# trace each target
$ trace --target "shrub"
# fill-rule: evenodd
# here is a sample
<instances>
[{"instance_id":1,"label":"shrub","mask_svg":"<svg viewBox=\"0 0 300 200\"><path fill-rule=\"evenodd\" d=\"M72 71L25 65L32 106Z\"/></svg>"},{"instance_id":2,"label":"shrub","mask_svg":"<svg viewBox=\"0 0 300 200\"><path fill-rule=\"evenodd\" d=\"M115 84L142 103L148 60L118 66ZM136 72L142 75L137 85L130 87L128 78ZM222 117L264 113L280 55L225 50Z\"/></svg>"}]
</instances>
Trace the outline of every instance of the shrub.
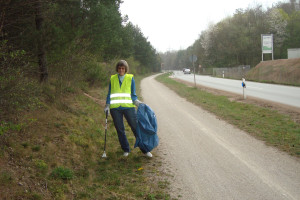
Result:
<instances>
[{"instance_id":1,"label":"shrub","mask_svg":"<svg viewBox=\"0 0 300 200\"><path fill-rule=\"evenodd\" d=\"M95 61L91 61L87 63L84 70L85 71L86 81L88 81L90 85L100 84L100 85L108 82L109 75L108 77L107 72L105 69L105 63L99 63Z\"/></svg>"},{"instance_id":2,"label":"shrub","mask_svg":"<svg viewBox=\"0 0 300 200\"><path fill-rule=\"evenodd\" d=\"M1 121L0 124L0 135L2 135L10 131L16 131L18 132L26 125L22 123L20 124L15 124L11 122L7 122Z\"/></svg>"},{"instance_id":3,"label":"shrub","mask_svg":"<svg viewBox=\"0 0 300 200\"><path fill-rule=\"evenodd\" d=\"M4 119L4 117L13 112L20 111L27 109L32 109L36 107L39 103L38 94L39 96L39 89L37 81L31 78L36 74L34 74L36 66L34 64L30 64L28 60L30 56L26 54L25 50L17 50L7 44L7 41L0 41L0 58L1 56L0 63L0 118Z\"/></svg>"},{"instance_id":4,"label":"shrub","mask_svg":"<svg viewBox=\"0 0 300 200\"><path fill-rule=\"evenodd\" d=\"M41 148L40 145L36 145L32 147L32 151L36 152L40 151Z\"/></svg>"},{"instance_id":5,"label":"shrub","mask_svg":"<svg viewBox=\"0 0 300 200\"><path fill-rule=\"evenodd\" d=\"M73 171L67 168L61 167L57 167L52 171L51 176L56 179L68 180L73 179Z\"/></svg>"},{"instance_id":6,"label":"shrub","mask_svg":"<svg viewBox=\"0 0 300 200\"><path fill-rule=\"evenodd\" d=\"M44 160L40 160L38 159L34 161L36 167L43 173L45 173L47 171L48 167L47 162L46 164Z\"/></svg>"}]
</instances>

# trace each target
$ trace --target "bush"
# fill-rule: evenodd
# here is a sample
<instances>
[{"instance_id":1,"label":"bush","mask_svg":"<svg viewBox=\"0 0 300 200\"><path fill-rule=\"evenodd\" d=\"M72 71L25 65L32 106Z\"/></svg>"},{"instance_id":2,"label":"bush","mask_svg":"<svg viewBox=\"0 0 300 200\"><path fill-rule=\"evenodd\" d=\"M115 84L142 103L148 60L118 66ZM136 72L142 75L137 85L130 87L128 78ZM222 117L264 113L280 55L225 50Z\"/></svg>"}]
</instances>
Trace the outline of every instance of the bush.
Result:
<instances>
[{"instance_id":1,"label":"bush","mask_svg":"<svg viewBox=\"0 0 300 200\"><path fill-rule=\"evenodd\" d=\"M46 173L46 172L48 168L47 162L46 164L45 161L37 159L37 160L34 161L35 165L42 173Z\"/></svg>"},{"instance_id":2,"label":"bush","mask_svg":"<svg viewBox=\"0 0 300 200\"><path fill-rule=\"evenodd\" d=\"M15 124L11 122L7 122L1 121L0 124L0 135L2 135L10 131L15 131L19 132L25 125L26 124Z\"/></svg>"},{"instance_id":3,"label":"bush","mask_svg":"<svg viewBox=\"0 0 300 200\"><path fill-rule=\"evenodd\" d=\"M57 167L52 171L51 176L56 179L69 180L73 179L73 171L67 168L61 167Z\"/></svg>"},{"instance_id":4,"label":"bush","mask_svg":"<svg viewBox=\"0 0 300 200\"><path fill-rule=\"evenodd\" d=\"M139 73L141 72L140 67L141 69L141 64L132 57L129 58L125 60L128 62L129 68L129 73L132 74L136 75L139 71Z\"/></svg>"},{"instance_id":5,"label":"bush","mask_svg":"<svg viewBox=\"0 0 300 200\"><path fill-rule=\"evenodd\" d=\"M95 61L91 61L87 63L84 70L85 71L86 81L89 82L90 85L102 85L108 82L109 77L106 70L105 71L106 64L104 63L99 63Z\"/></svg>"},{"instance_id":6,"label":"bush","mask_svg":"<svg viewBox=\"0 0 300 200\"><path fill-rule=\"evenodd\" d=\"M17 111L21 111L25 109L31 109L36 107L40 103L38 98L39 92L38 82L31 78L34 74L35 66L29 64L28 60L30 56L26 54L25 50L16 50L12 47L7 45L7 41L1 41L0 44L0 83L0 118L4 119L3 118L9 114Z\"/></svg>"}]
</instances>

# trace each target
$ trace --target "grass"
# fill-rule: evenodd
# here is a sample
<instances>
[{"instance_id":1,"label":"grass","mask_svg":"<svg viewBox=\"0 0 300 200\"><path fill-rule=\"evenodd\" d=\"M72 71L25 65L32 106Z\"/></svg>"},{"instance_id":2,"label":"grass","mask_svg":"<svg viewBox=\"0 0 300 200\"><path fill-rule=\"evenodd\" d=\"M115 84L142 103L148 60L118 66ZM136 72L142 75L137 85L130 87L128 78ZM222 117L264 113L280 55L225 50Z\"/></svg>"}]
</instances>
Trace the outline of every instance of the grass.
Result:
<instances>
[{"instance_id":1,"label":"grass","mask_svg":"<svg viewBox=\"0 0 300 200\"><path fill-rule=\"evenodd\" d=\"M63 167L59 166L61 167L57 167L54 169L53 170L51 174L51 178L52 177L56 179L69 180L73 179L73 171L67 168Z\"/></svg>"},{"instance_id":2,"label":"grass","mask_svg":"<svg viewBox=\"0 0 300 200\"><path fill-rule=\"evenodd\" d=\"M90 99L82 93L70 93L61 97L59 101L55 100L51 102L44 103L43 107L30 112L25 112L21 115L19 124L25 124L18 128L5 129L0 136L0 199L127 199L171 199L168 190L168 182L163 180L164 174L156 168L162 163L154 158L150 159L144 156L138 149L131 149L132 151L128 157L124 158L111 117L108 118L107 148L106 146L107 159L102 158L104 141L105 125L104 102L99 104ZM107 88L94 88L86 92L95 97L104 101L106 97ZM126 129L130 146L133 148L135 137L126 123ZM139 83L142 77L135 77L137 85L137 93L139 94ZM2 123L7 128L7 124Z\"/></svg>"},{"instance_id":3,"label":"grass","mask_svg":"<svg viewBox=\"0 0 300 200\"><path fill-rule=\"evenodd\" d=\"M7 171L0 171L0 186L3 185L7 185L12 183L13 179L13 177L11 173Z\"/></svg>"},{"instance_id":4,"label":"grass","mask_svg":"<svg viewBox=\"0 0 300 200\"><path fill-rule=\"evenodd\" d=\"M249 104L234 101L230 101L227 97L223 96L214 95L198 88L190 87L169 78L170 74L166 73L157 77L156 79L164 84L181 96L185 98L189 101L211 112L217 116L258 138L264 140L268 144L275 146L282 150L286 151L292 155L300 157L300 124L293 121L289 116L278 113L277 111Z\"/></svg>"}]
</instances>

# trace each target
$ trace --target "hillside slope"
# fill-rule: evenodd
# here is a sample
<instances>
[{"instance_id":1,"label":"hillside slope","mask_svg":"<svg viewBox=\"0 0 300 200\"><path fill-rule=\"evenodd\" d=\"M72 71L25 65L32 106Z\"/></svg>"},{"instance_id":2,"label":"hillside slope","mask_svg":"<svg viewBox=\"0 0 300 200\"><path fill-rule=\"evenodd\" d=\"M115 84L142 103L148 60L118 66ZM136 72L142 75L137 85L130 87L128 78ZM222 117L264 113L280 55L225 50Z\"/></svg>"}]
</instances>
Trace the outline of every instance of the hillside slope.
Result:
<instances>
[{"instance_id":1,"label":"hillside slope","mask_svg":"<svg viewBox=\"0 0 300 200\"><path fill-rule=\"evenodd\" d=\"M268 61L263 61L259 63L256 67L249 71L246 75L246 80L250 80L262 82L268 82L281 84L296 85L300 86L300 58L295 58L297 59L284 59Z\"/></svg>"},{"instance_id":2,"label":"hillside slope","mask_svg":"<svg viewBox=\"0 0 300 200\"><path fill-rule=\"evenodd\" d=\"M119 144L116 132L113 126L112 118L108 116L107 143L106 147L107 159L102 158L104 144L105 122L105 116L103 111L106 88L95 88L87 91L93 98L89 97L82 92L65 94L52 103L47 101L41 102L40 108L32 111L23 112L15 123L4 123L0 119L0 199L26 199L30 200L75 199L138 199L169 198L168 191L168 182L163 179L163 173L155 168L160 165L155 154L153 158L149 159L140 152L137 148L133 149L129 156L125 158ZM127 137L132 148L136 140L126 124Z\"/></svg>"}]
</instances>

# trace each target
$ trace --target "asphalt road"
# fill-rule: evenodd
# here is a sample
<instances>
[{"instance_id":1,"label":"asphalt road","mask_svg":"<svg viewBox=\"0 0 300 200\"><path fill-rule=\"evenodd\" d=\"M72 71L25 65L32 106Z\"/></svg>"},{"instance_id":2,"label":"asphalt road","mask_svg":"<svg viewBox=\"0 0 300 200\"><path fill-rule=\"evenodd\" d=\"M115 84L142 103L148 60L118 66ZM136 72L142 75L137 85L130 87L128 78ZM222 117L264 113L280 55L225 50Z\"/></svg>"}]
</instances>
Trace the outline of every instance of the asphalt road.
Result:
<instances>
[{"instance_id":1,"label":"asphalt road","mask_svg":"<svg viewBox=\"0 0 300 200\"><path fill-rule=\"evenodd\" d=\"M170 177L172 195L176 198L180 195L179 199L206 199L204 200L213 199L243 199L256 200L261 199L265 200L288 199L300 199L300 160L285 153L279 151L275 148L267 146L262 142L250 136L246 133L219 119L209 113L180 97L175 93L157 81L152 76L142 80L141 84L143 101L151 107L156 114L158 122L158 135L160 139L160 144L153 152L155 156L162 159L164 169L172 174Z\"/></svg>"},{"instance_id":2,"label":"asphalt road","mask_svg":"<svg viewBox=\"0 0 300 200\"><path fill-rule=\"evenodd\" d=\"M300 107L300 87L286 86L282 85L268 84L263 83L251 82L246 80L246 96L250 96L267 100L291 106ZM241 85L242 81L240 80L233 80L229 79L217 78L206 76L196 75L196 84L203 85L209 87L231 92L243 95L243 89ZM181 71L174 71L175 78L181 79L190 82L194 83L194 74L185 74Z\"/></svg>"}]
</instances>

